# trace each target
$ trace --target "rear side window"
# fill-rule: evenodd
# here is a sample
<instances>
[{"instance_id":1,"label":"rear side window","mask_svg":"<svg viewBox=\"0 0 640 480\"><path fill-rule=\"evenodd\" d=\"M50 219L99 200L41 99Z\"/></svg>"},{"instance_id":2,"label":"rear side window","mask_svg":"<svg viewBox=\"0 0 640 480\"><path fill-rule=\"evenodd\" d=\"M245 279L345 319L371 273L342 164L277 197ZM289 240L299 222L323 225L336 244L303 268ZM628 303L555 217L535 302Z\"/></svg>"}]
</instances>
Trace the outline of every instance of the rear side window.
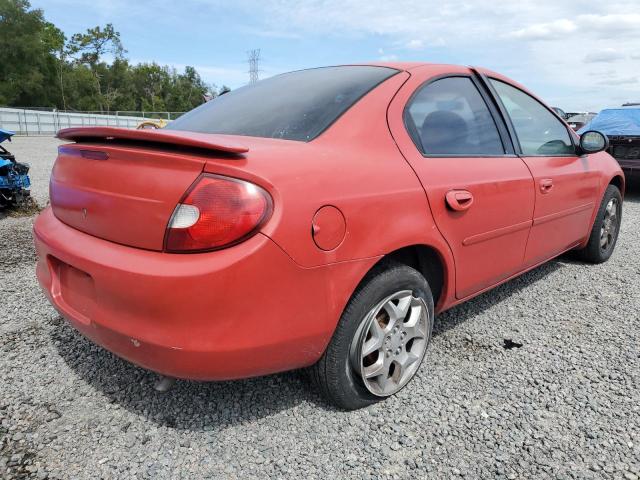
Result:
<instances>
[{"instance_id":1,"label":"rear side window","mask_svg":"<svg viewBox=\"0 0 640 480\"><path fill-rule=\"evenodd\" d=\"M523 155L543 156L564 155L575 155L575 150L567 129L563 123L538 101L529 95L518 89L501 81L490 79L492 84L496 90L512 122L522 150Z\"/></svg>"},{"instance_id":2,"label":"rear side window","mask_svg":"<svg viewBox=\"0 0 640 480\"><path fill-rule=\"evenodd\" d=\"M425 155L504 155L505 151L492 115L478 90L469 77L447 77L430 83L419 89L413 97L405 110L405 123L418 149Z\"/></svg>"},{"instance_id":3,"label":"rear side window","mask_svg":"<svg viewBox=\"0 0 640 480\"><path fill-rule=\"evenodd\" d=\"M165 127L171 130L183 130L196 132L237 135L304 141L309 141L315 138L364 95L385 80L396 74L398 70L384 67L364 66L338 66L298 71L275 76L224 94L187 113Z\"/></svg>"}]
</instances>

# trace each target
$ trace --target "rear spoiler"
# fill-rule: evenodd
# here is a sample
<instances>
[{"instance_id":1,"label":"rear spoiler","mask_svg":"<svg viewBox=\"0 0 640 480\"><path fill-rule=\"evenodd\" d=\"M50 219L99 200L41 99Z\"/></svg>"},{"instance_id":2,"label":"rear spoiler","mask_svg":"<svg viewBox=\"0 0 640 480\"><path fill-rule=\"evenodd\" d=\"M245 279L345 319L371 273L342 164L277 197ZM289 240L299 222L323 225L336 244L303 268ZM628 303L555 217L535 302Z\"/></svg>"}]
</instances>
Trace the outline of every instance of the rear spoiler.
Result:
<instances>
[{"instance_id":1,"label":"rear spoiler","mask_svg":"<svg viewBox=\"0 0 640 480\"><path fill-rule=\"evenodd\" d=\"M176 146L192 147L225 152L236 154L248 153L249 148L239 144L230 136L173 130L153 129L133 129L110 127L74 127L60 130L56 136L61 139L79 142L97 140L127 140L154 143L170 144Z\"/></svg>"}]
</instances>

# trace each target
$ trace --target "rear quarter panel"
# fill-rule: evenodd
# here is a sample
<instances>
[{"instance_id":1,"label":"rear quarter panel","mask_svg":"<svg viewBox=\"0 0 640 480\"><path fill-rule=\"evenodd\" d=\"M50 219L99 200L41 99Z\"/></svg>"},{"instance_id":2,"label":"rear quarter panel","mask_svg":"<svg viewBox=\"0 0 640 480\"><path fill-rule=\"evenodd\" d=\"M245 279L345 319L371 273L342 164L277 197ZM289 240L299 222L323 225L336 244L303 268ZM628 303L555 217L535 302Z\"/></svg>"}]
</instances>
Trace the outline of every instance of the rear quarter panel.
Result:
<instances>
[{"instance_id":1,"label":"rear quarter panel","mask_svg":"<svg viewBox=\"0 0 640 480\"><path fill-rule=\"evenodd\" d=\"M233 175L235 171L244 178L252 179L266 188L274 198L274 215L261 231L271 238L300 265L310 267L383 255L403 246L430 241L439 235L432 220L425 194L415 174L401 155L388 129L386 113L390 101L409 75L402 71L379 86L354 105L317 139L308 143L288 141L271 142L264 139L251 139L252 146L245 162L210 162L204 170ZM336 206L347 220L345 237L338 247L329 251L320 250L312 239L312 220L316 212L324 205Z\"/></svg>"}]
</instances>

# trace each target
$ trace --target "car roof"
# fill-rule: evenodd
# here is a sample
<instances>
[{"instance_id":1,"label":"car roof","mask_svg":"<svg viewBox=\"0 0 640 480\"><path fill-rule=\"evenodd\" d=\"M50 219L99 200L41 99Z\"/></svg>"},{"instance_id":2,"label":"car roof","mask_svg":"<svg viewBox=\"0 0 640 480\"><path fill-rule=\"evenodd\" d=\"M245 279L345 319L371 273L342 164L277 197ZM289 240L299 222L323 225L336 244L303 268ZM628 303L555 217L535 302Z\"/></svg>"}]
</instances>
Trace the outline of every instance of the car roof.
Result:
<instances>
[{"instance_id":1,"label":"car roof","mask_svg":"<svg viewBox=\"0 0 640 480\"><path fill-rule=\"evenodd\" d=\"M373 62L359 63L355 65L362 65L384 67L391 68L399 70L406 71L419 67L429 66L444 65L458 66L460 65L449 64L445 64L434 62L385 62L382 61L378 62Z\"/></svg>"},{"instance_id":2,"label":"car roof","mask_svg":"<svg viewBox=\"0 0 640 480\"><path fill-rule=\"evenodd\" d=\"M437 67L468 68L474 70L482 74L504 81L513 85L534 96L531 92L522 85L512 79L507 77L500 73L483 67L478 66L430 62L368 62L366 63L356 63L351 65L374 66L392 68L402 71L409 71L421 67Z\"/></svg>"}]
</instances>

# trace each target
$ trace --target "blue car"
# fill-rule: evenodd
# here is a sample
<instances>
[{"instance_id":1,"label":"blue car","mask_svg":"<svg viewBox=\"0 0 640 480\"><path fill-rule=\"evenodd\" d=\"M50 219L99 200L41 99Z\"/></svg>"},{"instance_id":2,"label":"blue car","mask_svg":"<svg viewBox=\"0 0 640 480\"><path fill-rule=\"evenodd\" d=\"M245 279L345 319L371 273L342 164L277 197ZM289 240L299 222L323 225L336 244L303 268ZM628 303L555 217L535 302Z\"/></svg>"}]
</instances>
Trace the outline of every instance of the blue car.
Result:
<instances>
[{"instance_id":1,"label":"blue car","mask_svg":"<svg viewBox=\"0 0 640 480\"><path fill-rule=\"evenodd\" d=\"M24 163L17 162L14 156L1 145L0 146L0 208L21 203L29 196L30 180L28 175L29 169L29 165ZM0 129L0 143L6 140L10 141L15 132Z\"/></svg>"},{"instance_id":2,"label":"blue car","mask_svg":"<svg viewBox=\"0 0 640 480\"><path fill-rule=\"evenodd\" d=\"M607 135L609 142L608 152L617 160L628 178L640 178L640 106L624 106L617 108L611 108L603 110L594 118L579 130L578 134L591 130L596 130Z\"/></svg>"}]
</instances>

